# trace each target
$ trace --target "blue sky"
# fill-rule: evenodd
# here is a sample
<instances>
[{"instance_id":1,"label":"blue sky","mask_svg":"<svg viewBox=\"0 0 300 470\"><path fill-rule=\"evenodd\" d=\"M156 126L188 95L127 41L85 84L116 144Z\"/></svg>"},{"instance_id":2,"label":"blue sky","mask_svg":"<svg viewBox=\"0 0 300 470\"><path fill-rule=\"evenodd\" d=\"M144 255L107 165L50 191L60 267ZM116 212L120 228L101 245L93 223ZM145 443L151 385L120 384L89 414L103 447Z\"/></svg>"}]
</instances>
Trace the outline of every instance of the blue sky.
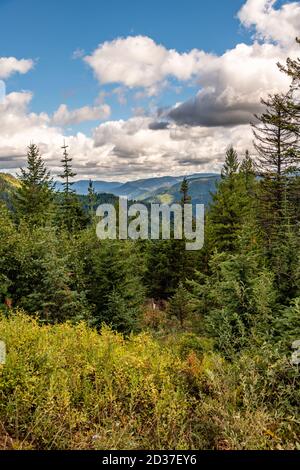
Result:
<instances>
[{"instance_id":1,"label":"blue sky","mask_svg":"<svg viewBox=\"0 0 300 470\"><path fill-rule=\"evenodd\" d=\"M200 0L175 1L171 0L158 1L114 0L108 1L88 0L0 0L1 29L0 34L1 54L9 56L32 58L36 60L35 68L26 75L14 75L7 83L7 92L17 89L34 90L34 96L30 108L36 112L45 111L51 113L64 101L71 109L93 103L101 88L95 79L92 70L79 59L73 60L72 55L76 49L83 49L86 54L91 53L102 42L132 35L143 35L151 37L155 42L163 44L166 48L184 52L196 48L220 54L242 41L250 42L250 33L239 25L236 14L244 2L243 0L216 0L212 1ZM132 101L121 107L114 95L107 100L112 106L112 119L127 118L131 115ZM169 91L154 99L158 106L170 105L179 99L178 95ZM190 86L182 90L180 99L186 99L195 92L195 87ZM108 90L114 89L113 85L102 87ZM79 127L86 130L91 126L89 124ZM142 100L137 105L146 103Z\"/></svg>"},{"instance_id":2,"label":"blue sky","mask_svg":"<svg viewBox=\"0 0 300 470\"><path fill-rule=\"evenodd\" d=\"M235 145L241 157L247 148L253 153L250 123L254 113L261 112L260 98L268 94L287 90L290 82L277 68L276 63L299 54L295 41L300 22L300 1L272 0L151 0L110 0L0 0L0 80L4 80L7 92L4 100L0 101L0 171L15 171L26 162L26 146L32 141L36 142L54 175L59 173L60 148L65 138L73 157L75 169L80 177L124 180L147 176L217 171L222 167L227 146Z\"/></svg>"}]
</instances>

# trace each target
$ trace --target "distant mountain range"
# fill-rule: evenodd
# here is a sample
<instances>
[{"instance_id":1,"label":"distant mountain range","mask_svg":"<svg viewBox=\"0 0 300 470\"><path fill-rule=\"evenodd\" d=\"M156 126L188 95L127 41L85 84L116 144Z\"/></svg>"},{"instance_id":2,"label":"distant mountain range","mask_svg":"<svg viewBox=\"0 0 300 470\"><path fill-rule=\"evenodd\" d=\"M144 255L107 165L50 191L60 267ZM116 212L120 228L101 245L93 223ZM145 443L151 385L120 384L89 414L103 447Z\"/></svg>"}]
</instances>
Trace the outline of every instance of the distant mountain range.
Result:
<instances>
[{"instance_id":1,"label":"distant mountain range","mask_svg":"<svg viewBox=\"0 0 300 470\"><path fill-rule=\"evenodd\" d=\"M150 203L166 203L170 204L181 200L180 186L184 176L163 176L136 180L123 183L119 182L110 182L98 180L93 181L94 189L96 193L118 196L125 196L132 200L144 201ZM202 203L206 205L211 201L211 195L215 190L216 184L220 178L220 175L212 173L198 173L186 176L189 182L189 193L192 198L193 203ZM0 199L8 201L11 193L19 184L18 180L11 175L0 172ZM89 182L88 180L79 180L74 182L73 187L77 194L83 196L87 195ZM61 191L63 187L61 182L56 182L56 190Z\"/></svg>"},{"instance_id":2,"label":"distant mountain range","mask_svg":"<svg viewBox=\"0 0 300 470\"><path fill-rule=\"evenodd\" d=\"M96 180L92 182L96 193L109 193L118 196L126 196L132 200L144 200L148 202L171 203L180 200L181 196L180 191L180 187L184 176L163 176L136 180L123 183L117 182L109 182ZM194 202L208 204L211 198L210 193L215 191L215 186L221 175L213 173L198 173L186 176L190 184L190 194ZM85 180L74 181L73 187L77 194L86 195L88 191L88 186L89 182ZM55 187L59 190L63 189L61 183L57 182Z\"/></svg>"},{"instance_id":3,"label":"distant mountain range","mask_svg":"<svg viewBox=\"0 0 300 470\"><path fill-rule=\"evenodd\" d=\"M203 204L206 206L210 203L211 199L211 194L215 192L216 188L216 183L219 181L220 177L219 175L206 175L193 175L187 178L189 182L189 194L191 197L193 204ZM145 198L145 201L151 203L164 203L169 204L180 201L183 195L180 192L181 184L181 180L174 184L169 188L163 187L155 191L153 191L151 195Z\"/></svg>"}]
</instances>

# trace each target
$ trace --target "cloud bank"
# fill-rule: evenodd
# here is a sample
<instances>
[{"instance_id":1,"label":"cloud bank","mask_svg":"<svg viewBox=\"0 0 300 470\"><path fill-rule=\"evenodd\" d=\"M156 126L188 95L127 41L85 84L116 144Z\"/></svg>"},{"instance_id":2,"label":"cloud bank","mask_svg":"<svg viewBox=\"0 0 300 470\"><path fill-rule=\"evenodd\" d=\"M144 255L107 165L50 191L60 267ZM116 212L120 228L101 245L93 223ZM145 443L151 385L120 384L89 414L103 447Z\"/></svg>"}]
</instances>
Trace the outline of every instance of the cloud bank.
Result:
<instances>
[{"instance_id":1,"label":"cloud bank","mask_svg":"<svg viewBox=\"0 0 300 470\"><path fill-rule=\"evenodd\" d=\"M32 92L11 92L0 105L0 164L3 170L14 170L23 164L28 143L33 140L39 145L54 174L59 172L62 141L66 139L73 157L74 167L79 177L123 180L154 175L179 174L201 171L219 171L228 145L233 143L241 153L247 148L251 149L251 131L248 124L255 112L260 112L260 97L276 92L287 90L290 80L275 66L278 61L284 62L287 56L295 57L300 55L294 41L300 22L300 2L287 3L278 8L276 0L247 0L238 13L238 18L244 27L253 29L253 44L241 43L219 56L197 49L182 53L155 43L153 39L143 36L120 38L101 44L90 54L81 58L92 70L101 87L99 97L93 105L70 110L66 104L61 104L53 115L30 112ZM199 88L197 94L188 100L148 114L139 108L135 108L134 116L126 120L109 120L112 111L109 105L103 102L106 92L104 86L114 84L118 87L113 92L121 104L126 102L125 92L129 89L150 99L173 84L174 80L183 87L195 82ZM27 73L35 63L30 59L4 58L0 59L0 78L6 79L14 73ZM65 127L88 121L98 121L90 136L80 133L66 136Z\"/></svg>"}]
</instances>

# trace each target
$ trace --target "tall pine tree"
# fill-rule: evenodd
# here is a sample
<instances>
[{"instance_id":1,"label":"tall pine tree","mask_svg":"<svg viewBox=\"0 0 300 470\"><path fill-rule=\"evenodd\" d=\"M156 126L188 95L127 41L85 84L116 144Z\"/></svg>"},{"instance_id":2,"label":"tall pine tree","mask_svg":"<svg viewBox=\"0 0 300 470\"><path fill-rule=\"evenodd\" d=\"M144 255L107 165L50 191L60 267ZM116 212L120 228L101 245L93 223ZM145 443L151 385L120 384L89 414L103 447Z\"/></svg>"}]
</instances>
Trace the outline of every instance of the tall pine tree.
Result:
<instances>
[{"instance_id":1,"label":"tall pine tree","mask_svg":"<svg viewBox=\"0 0 300 470\"><path fill-rule=\"evenodd\" d=\"M252 124L254 137L255 138L254 145L258 155L256 164L259 175L261 178L261 194L263 223L269 234L281 224L291 215L288 212L288 205L290 197L289 186L292 181L297 163L297 159L294 147L297 140L294 133L294 126L287 111L289 105L290 95L276 94L261 102L266 108L264 113L256 116L258 123Z\"/></svg>"},{"instance_id":2,"label":"tall pine tree","mask_svg":"<svg viewBox=\"0 0 300 470\"><path fill-rule=\"evenodd\" d=\"M21 172L18 178L21 184L17 189L14 203L18 218L27 220L29 223L38 224L44 223L49 217L51 207L53 199L53 181L40 154L39 148L33 143L28 146L27 159L27 167L20 170Z\"/></svg>"},{"instance_id":3,"label":"tall pine tree","mask_svg":"<svg viewBox=\"0 0 300 470\"><path fill-rule=\"evenodd\" d=\"M217 249L220 251L234 251L237 232L241 228L242 221L243 205L239 197L241 180L238 176L239 163L237 153L232 146L227 151L224 165L221 174L221 179L217 186L217 190L212 197L212 201L207 218L208 229L206 234L209 238L208 243L212 249Z\"/></svg>"},{"instance_id":4,"label":"tall pine tree","mask_svg":"<svg viewBox=\"0 0 300 470\"><path fill-rule=\"evenodd\" d=\"M63 157L61 161L63 170L58 176L62 178L63 192L61 206L61 224L66 227L69 231L78 229L82 228L86 225L87 221L87 217L72 187L74 183L72 180L77 174L72 170L72 159L69 155L67 151L68 146L64 143L62 147L63 151Z\"/></svg>"}]
</instances>

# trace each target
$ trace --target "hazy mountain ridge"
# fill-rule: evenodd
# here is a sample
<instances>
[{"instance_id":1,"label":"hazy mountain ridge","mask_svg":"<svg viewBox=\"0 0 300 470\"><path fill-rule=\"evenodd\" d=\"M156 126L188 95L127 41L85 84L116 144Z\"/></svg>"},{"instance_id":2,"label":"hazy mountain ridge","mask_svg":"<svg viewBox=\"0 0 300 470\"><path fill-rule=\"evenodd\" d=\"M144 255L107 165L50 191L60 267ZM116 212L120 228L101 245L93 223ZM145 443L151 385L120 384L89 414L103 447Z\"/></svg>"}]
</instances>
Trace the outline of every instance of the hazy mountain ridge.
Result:
<instances>
[{"instance_id":1,"label":"hazy mountain ridge","mask_svg":"<svg viewBox=\"0 0 300 470\"><path fill-rule=\"evenodd\" d=\"M93 181L94 191L103 193L107 192L116 196L125 196L133 200L145 200L148 202L165 202L170 203L180 199L180 185L185 176L190 182L190 194L194 202L207 204L210 200L210 192L215 192L215 183L221 177L217 174L213 173L197 173L184 176L165 176L134 180L123 183L117 182ZM77 194L87 195L88 182L87 180L74 181L73 187ZM57 182L56 188L61 191L61 183Z\"/></svg>"},{"instance_id":2,"label":"hazy mountain ridge","mask_svg":"<svg viewBox=\"0 0 300 470\"><path fill-rule=\"evenodd\" d=\"M214 175L212 176L204 176L188 178L189 182L189 195L191 196L193 204L201 204L208 205L211 200L211 193L214 193L216 189L216 183L219 181L220 177L219 175ZM161 188L153 193L145 199L146 202L153 203L165 203L169 204L181 201L182 194L180 193L181 181L172 186L171 188Z\"/></svg>"},{"instance_id":3,"label":"hazy mountain ridge","mask_svg":"<svg viewBox=\"0 0 300 470\"><path fill-rule=\"evenodd\" d=\"M98 180L93 181L93 186L96 193L102 195L106 194L114 197L125 196L132 200L142 200L148 203L171 203L180 201L181 197L180 188L184 176L163 176L136 180L123 183L119 182L110 182ZM206 205L211 201L211 193L215 192L216 183L220 177L218 174L209 173L186 175L186 177L189 181L189 193L194 203L202 203ZM8 202L15 188L20 184L17 178L7 173L0 173L0 199ZM74 182L73 188L79 196L87 196L88 190L89 180L79 180ZM55 186L58 191L62 191L62 183L57 181Z\"/></svg>"}]
</instances>

